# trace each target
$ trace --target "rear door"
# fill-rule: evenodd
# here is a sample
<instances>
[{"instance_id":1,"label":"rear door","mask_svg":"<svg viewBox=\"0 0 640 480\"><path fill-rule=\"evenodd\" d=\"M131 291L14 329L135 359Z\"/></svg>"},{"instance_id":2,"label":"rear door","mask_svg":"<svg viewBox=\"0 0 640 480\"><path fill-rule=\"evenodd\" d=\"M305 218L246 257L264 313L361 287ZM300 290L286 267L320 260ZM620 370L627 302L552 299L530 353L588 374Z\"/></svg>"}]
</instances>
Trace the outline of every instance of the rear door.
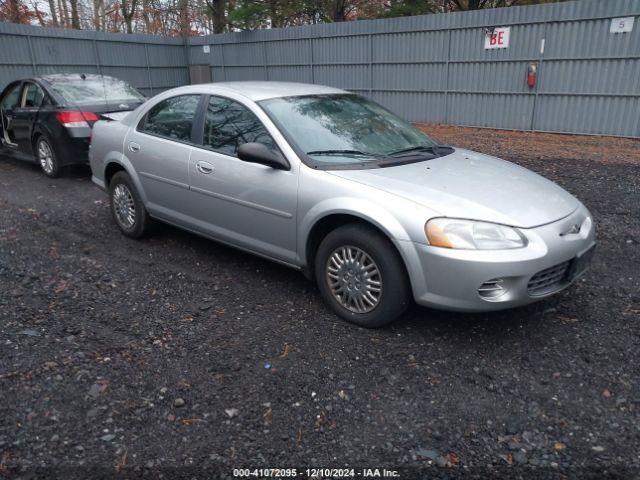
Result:
<instances>
[{"instance_id":1,"label":"rear door","mask_svg":"<svg viewBox=\"0 0 640 480\"><path fill-rule=\"evenodd\" d=\"M19 150L26 154L32 155L32 145L31 141L33 129L35 123L41 106L45 97L43 90L35 83L27 81L23 83L19 104L13 111L13 119L12 121L14 138Z\"/></svg>"},{"instance_id":2,"label":"rear door","mask_svg":"<svg viewBox=\"0 0 640 480\"><path fill-rule=\"evenodd\" d=\"M278 170L264 165L244 162L237 158L237 148L244 143L256 142L261 143L274 150L279 148L265 125L249 107L235 100L219 96L210 96L205 106L201 147L193 149L189 164L190 181L192 194L191 214L206 233L234 244L288 263L294 263L296 256L296 217L298 174L297 165L292 165L289 171Z\"/></svg>"},{"instance_id":3,"label":"rear door","mask_svg":"<svg viewBox=\"0 0 640 480\"><path fill-rule=\"evenodd\" d=\"M130 129L124 143L125 155L129 158L139 177L146 197L148 210L155 215L166 220L184 222L186 205L189 191L188 164L193 142L194 125L201 97L198 93L171 97L157 103L150 108L135 128Z\"/></svg>"}]
</instances>

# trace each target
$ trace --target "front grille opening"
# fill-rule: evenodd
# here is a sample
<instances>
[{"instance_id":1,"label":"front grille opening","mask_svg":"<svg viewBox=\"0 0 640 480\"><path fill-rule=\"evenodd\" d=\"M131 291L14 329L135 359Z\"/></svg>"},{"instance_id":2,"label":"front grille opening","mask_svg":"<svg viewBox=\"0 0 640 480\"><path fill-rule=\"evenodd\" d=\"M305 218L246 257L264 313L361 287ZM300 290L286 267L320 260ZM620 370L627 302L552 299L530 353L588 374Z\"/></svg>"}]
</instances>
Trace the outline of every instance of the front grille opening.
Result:
<instances>
[{"instance_id":1,"label":"front grille opening","mask_svg":"<svg viewBox=\"0 0 640 480\"><path fill-rule=\"evenodd\" d=\"M570 260L548 268L535 274L528 282L528 291L529 295L536 296L548 294L558 290L566 283L567 272L570 265Z\"/></svg>"},{"instance_id":2,"label":"front grille opening","mask_svg":"<svg viewBox=\"0 0 640 480\"><path fill-rule=\"evenodd\" d=\"M499 297L506 293L506 289L503 284L504 284L504 280L500 278L496 278L487 281L482 284L478 289L478 293L482 298L491 300Z\"/></svg>"}]
</instances>

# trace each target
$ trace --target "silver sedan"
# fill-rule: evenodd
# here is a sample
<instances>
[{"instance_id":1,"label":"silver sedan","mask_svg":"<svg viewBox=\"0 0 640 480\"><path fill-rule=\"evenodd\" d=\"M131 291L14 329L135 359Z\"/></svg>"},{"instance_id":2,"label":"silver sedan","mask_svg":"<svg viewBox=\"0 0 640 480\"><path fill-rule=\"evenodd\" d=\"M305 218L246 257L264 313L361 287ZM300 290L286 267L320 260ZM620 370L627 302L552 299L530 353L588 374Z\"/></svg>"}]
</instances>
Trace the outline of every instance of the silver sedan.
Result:
<instances>
[{"instance_id":1,"label":"silver sedan","mask_svg":"<svg viewBox=\"0 0 640 480\"><path fill-rule=\"evenodd\" d=\"M153 221L162 221L298 269L315 280L325 301L341 318L366 327L381 327L401 315L412 299L424 306L461 311L487 311L519 306L548 297L570 285L587 267L595 245L593 220L588 210L574 197L554 183L526 169L497 158L439 143L372 101L345 91L323 86L274 82L230 82L174 88L153 98L120 121L100 121L94 125L90 159L94 182L109 192L113 220L126 236L137 238L148 233Z\"/></svg>"}]
</instances>

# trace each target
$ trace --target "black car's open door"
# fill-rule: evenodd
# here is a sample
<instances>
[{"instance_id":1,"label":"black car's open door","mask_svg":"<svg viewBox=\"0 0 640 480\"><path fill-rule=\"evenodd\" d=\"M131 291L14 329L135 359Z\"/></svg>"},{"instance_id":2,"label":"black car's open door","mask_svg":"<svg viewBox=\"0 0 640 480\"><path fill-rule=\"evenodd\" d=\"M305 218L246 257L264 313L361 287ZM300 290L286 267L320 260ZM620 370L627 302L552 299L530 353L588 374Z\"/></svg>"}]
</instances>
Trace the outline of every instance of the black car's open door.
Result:
<instances>
[{"instance_id":1,"label":"black car's open door","mask_svg":"<svg viewBox=\"0 0 640 480\"><path fill-rule=\"evenodd\" d=\"M36 121L40 107L44 98L44 93L38 85L32 82L24 81L19 98L19 104L13 108L10 129L10 134L19 151L28 155L32 155L32 137L34 125Z\"/></svg>"},{"instance_id":2,"label":"black car's open door","mask_svg":"<svg viewBox=\"0 0 640 480\"><path fill-rule=\"evenodd\" d=\"M3 146L8 147L16 148L17 144L14 133L13 126L13 117L14 111L20 104L21 82L15 82L7 87L0 98L0 125L1 131L0 140Z\"/></svg>"}]
</instances>

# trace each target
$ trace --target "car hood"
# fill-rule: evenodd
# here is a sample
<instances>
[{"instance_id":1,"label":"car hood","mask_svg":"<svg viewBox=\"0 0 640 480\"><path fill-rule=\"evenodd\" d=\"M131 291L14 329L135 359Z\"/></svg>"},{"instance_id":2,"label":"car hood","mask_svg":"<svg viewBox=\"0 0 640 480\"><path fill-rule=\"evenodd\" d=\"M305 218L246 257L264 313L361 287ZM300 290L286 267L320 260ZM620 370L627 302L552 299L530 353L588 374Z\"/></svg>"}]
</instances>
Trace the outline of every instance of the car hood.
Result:
<instances>
[{"instance_id":1,"label":"car hood","mask_svg":"<svg viewBox=\"0 0 640 480\"><path fill-rule=\"evenodd\" d=\"M329 170L330 174L373 187L405 198L432 209L442 216L486 221L524 228L529 228L549 223L569 215L581 204L577 199L556 184L529 170L504 160L463 149L456 149L452 154L430 160L392 167L354 170Z\"/></svg>"}]
</instances>

